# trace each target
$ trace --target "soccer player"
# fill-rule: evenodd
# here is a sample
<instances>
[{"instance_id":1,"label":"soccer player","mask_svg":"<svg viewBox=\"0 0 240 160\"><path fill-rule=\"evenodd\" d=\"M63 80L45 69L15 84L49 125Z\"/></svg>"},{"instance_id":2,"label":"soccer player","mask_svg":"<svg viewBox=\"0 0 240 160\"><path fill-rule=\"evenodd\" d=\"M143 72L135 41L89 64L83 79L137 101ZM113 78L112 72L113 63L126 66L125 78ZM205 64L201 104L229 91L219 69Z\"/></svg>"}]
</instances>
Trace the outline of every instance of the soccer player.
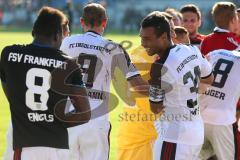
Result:
<instances>
[{"instance_id":1,"label":"soccer player","mask_svg":"<svg viewBox=\"0 0 240 160\"><path fill-rule=\"evenodd\" d=\"M154 149L154 159L158 160L161 159L196 159L203 141L203 123L201 118L197 99L198 95L197 91L198 89L199 80L206 83L211 83L213 77L210 65L206 59L201 54L197 47L184 45L173 45L170 35L170 26L168 20L160 14L156 13L157 14L150 14L144 18L141 24L140 36L141 38L142 46L147 49L148 53L150 56L158 54L161 58L151 65L151 73L150 71L151 79L149 80L150 86L150 102L151 110L156 114L160 112L164 109L164 112L161 123L162 124L164 133L160 135L163 141L161 147Z\"/></svg>"},{"instance_id":2,"label":"soccer player","mask_svg":"<svg viewBox=\"0 0 240 160\"><path fill-rule=\"evenodd\" d=\"M238 18L235 4L234 4L230 2L218 2L213 6L212 10L212 13L213 19L216 25L215 29L214 27L214 32L208 35L203 41L200 47L202 54L206 55L210 52L219 49L233 50L237 49L240 43L240 38L237 38L236 34L238 23Z\"/></svg>"},{"instance_id":3,"label":"soccer player","mask_svg":"<svg viewBox=\"0 0 240 160\"><path fill-rule=\"evenodd\" d=\"M156 139L158 134L156 129L154 125L154 121L160 116L158 114L156 117L152 111L151 113L150 106L148 99L148 96L141 96L140 94L136 94L136 105L132 106L126 104L123 110L123 112L120 116L120 123L119 130L117 138L117 160L137 160L141 159L148 160L153 160L153 144ZM140 46L131 51L131 58L134 64L139 71L144 80L148 80L150 77L149 71L152 63L153 63L157 56L149 56L146 51L142 46ZM171 33L171 37L176 37L174 30L174 24L170 15L164 12L155 11L150 13L152 14L159 13L166 17L170 21ZM128 114L130 116L124 116ZM144 68L141 67L144 65Z\"/></svg>"},{"instance_id":4,"label":"soccer player","mask_svg":"<svg viewBox=\"0 0 240 160\"><path fill-rule=\"evenodd\" d=\"M92 110L100 109L100 112L96 113L93 110L90 122L84 125L70 128L69 130L70 138L70 145L71 159L92 160L107 160L109 155L109 136L111 127L108 118L108 111L109 107L108 102L110 86L113 71L117 66L121 70L130 84L134 86L140 82L139 74L131 62L129 57L122 47L115 43L102 37L102 35L107 24L107 16L105 8L101 4L92 3L84 6L82 17L80 21L84 31L84 34L73 35L64 39L61 48L67 55L74 57L78 57L80 66L81 65L84 72L84 81L89 90L88 93Z\"/></svg>"},{"instance_id":5,"label":"soccer player","mask_svg":"<svg viewBox=\"0 0 240 160\"><path fill-rule=\"evenodd\" d=\"M10 159L37 160L47 159L51 160L62 159L64 160L68 158L68 141L67 122L75 122L81 124L88 122L90 118L90 108L86 90L83 84L80 70L75 61L66 56L59 50L63 36L63 25L67 24L65 15L59 10L48 7L43 7L40 11L38 16L34 24L32 34L34 39L32 43L27 45L14 45L5 47L1 53L0 70L0 75L3 89L10 105L12 126L13 128L13 145L14 155ZM64 116L64 111L67 95L71 95L70 98L73 102L76 114L70 113ZM78 85L74 87L69 87L69 85ZM83 114L77 114L80 110ZM72 75L68 73L73 71ZM64 83L66 79L66 85Z\"/></svg>"},{"instance_id":6,"label":"soccer player","mask_svg":"<svg viewBox=\"0 0 240 160\"><path fill-rule=\"evenodd\" d=\"M213 33L212 33L205 38L200 46L202 54L207 55L209 52L220 49L233 50L238 49L239 47L240 42L240 38L236 36L236 34L238 30L239 20L237 15L236 8L235 4L234 4L230 2L218 2L213 6L212 11L212 15L216 26ZM236 131L235 134L238 140L237 139L238 145L237 143L236 147L239 151L238 152L240 153L240 143L239 145L240 139L240 133ZM240 108L240 101L238 104L238 108Z\"/></svg>"},{"instance_id":7,"label":"soccer player","mask_svg":"<svg viewBox=\"0 0 240 160\"><path fill-rule=\"evenodd\" d=\"M235 145L238 143L234 134L237 129L236 125L232 125L236 122L236 107L238 100L240 96L240 85L237 83L240 79L239 75L240 59L240 53L236 51L230 51L221 49L210 52L207 56L209 61L213 67L214 81L208 91L200 98L200 102L201 114L203 118L204 123L205 141L201 153L201 159L207 159L211 156L215 154L218 160L236 159L240 156Z\"/></svg>"},{"instance_id":8,"label":"soccer player","mask_svg":"<svg viewBox=\"0 0 240 160\"><path fill-rule=\"evenodd\" d=\"M195 45L199 47L200 44L205 37L205 35L200 34L198 31L198 29L201 25L201 13L198 7L192 4L190 4L183 6L180 10L181 14L182 12L183 20L183 27L185 27L188 31L189 32L190 44Z\"/></svg>"},{"instance_id":9,"label":"soccer player","mask_svg":"<svg viewBox=\"0 0 240 160\"><path fill-rule=\"evenodd\" d=\"M176 38L173 38L174 45L175 44L181 44L179 43L186 44L190 44L189 35L188 31L183 27L179 26L175 26L177 27L174 27L174 30L176 34Z\"/></svg>"}]
</instances>

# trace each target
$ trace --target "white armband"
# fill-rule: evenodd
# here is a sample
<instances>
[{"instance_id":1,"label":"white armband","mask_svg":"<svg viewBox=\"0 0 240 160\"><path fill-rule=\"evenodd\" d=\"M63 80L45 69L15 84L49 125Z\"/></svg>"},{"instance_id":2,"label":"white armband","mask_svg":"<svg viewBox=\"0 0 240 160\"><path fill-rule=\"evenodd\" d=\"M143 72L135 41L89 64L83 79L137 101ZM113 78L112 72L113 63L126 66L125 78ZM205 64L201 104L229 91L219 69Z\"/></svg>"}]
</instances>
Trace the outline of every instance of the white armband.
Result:
<instances>
[{"instance_id":1,"label":"white armband","mask_svg":"<svg viewBox=\"0 0 240 160\"><path fill-rule=\"evenodd\" d=\"M165 97L165 92L164 90L159 87L161 86L154 85L150 85L149 92L149 100L152 102L156 103L163 102L163 101Z\"/></svg>"}]
</instances>

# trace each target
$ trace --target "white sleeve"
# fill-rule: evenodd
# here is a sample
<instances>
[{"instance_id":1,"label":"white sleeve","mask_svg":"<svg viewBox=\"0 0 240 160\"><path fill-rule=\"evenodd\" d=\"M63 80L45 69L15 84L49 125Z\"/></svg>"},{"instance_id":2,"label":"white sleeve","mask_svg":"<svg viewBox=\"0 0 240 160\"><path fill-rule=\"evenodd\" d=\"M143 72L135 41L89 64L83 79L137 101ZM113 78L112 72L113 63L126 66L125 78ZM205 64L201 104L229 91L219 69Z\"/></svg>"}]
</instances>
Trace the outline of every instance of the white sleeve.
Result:
<instances>
[{"instance_id":1,"label":"white sleeve","mask_svg":"<svg viewBox=\"0 0 240 160\"><path fill-rule=\"evenodd\" d=\"M136 76L140 75L136 68L135 67L132 63L130 58L128 54L122 47L119 46L112 52L116 52L113 55L113 59L112 63L113 65L113 69L115 69L115 67L118 67L125 76L127 80L128 79L129 79Z\"/></svg>"},{"instance_id":2,"label":"white sleeve","mask_svg":"<svg viewBox=\"0 0 240 160\"><path fill-rule=\"evenodd\" d=\"M212 73L212 67L210 63L209 63L205 57L203 57L202 60L202 64L201 69L202 67L201 72L201 78L204 78L202 79L209 77Z\"/></svg>"},{"instance_id":3,"label":"white sleeve","mask_svg":"<svg viewBox=\"0 0 240 160\"><path fill-rule=\"evenodd\" d=\"M195 48L198 54L198 55L200 62L201 68L200 66L201 70L201 77L202 79L207 78L212 74L212 66L208 60L207 60L205 56L204 58L204 54L203 56L198 48Z\"/></svg>"}]
</instances>

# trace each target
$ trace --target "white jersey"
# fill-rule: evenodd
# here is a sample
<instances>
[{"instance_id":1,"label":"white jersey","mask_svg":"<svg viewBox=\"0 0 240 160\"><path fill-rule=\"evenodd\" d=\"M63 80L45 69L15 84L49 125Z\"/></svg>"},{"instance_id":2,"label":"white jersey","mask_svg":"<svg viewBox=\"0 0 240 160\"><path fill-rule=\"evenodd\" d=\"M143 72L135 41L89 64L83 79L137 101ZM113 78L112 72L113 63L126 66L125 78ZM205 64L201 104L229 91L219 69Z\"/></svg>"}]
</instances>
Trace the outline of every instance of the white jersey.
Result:
<instances>
[{"instance_id":1,"label":"white jersey","mask_svg":"<svg viewBox=\"0 0 240 160\"><path fill-rule=\"evenodd\" d=\"M199 111L200 111L198 103L198 86L200 77L203 78L207 77L212 74L212 69L210 65L206 59L202 56L198 48L193 46L181 45L177 45L165 54L165 56L160 58L159 63L163 65L161 79L161 86L165 91L165 98L163 102L165 112L160 120L163 126L163 140L168 142L184 144L189 145L202 145L204 138L204 133L203 122Z\"/></svg>"},{"instance_id":2,"label":"white jersey","mask_svg":"<svg viewBox=\"0 0 240 160\"><path fill-rule=\"evenodd\" d=\"M220 49L209 53L207 56L209 61L212 65L214 69L213 73L215 77L214 81L211 87L205 93L200 99L201 114L205 123L216 125L228 125L233 124L236 120L236 107L240 94L240 75L239 77L240 69L240 52L235 51L231 51Z\"/></svg>"},{"instance_id":3,"label":"white jersey","mask_svg":"<svg viewBox=\"0 0 240 160\"><path fill-rule=\"evenodd\" d=\"M78 61L82 68L84 73L83 80L88 88L88 92L90 104L92 110L98 108L98 112L93 112L92 115L91 120L108 120L108 102L110 87L111 78L115 68L118 67L123 73L127 79L132 77L138 75L138 73L135 68L132 64L126 52L119 45L115 43L105 39L100 35L94 32L90 31L83 34L74 35L69 37L66 37L63 41L60 49L66 54L72 57L78 57Z\"/></svg>"}]
</instances>

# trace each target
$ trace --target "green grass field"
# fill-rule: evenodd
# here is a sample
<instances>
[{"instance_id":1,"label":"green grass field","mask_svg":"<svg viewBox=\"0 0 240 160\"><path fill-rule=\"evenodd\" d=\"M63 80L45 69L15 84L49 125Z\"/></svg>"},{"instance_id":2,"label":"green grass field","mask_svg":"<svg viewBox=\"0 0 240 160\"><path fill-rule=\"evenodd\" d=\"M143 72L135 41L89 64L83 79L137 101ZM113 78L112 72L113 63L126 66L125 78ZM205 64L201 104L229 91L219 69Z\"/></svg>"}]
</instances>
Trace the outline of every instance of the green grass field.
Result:
<instances>
[{"instance_id":1,"label":"green grass field","mask_svg":"<svg viewBox=\"0 0 240 160\"><path fill-rule=\"evenodd\" d=\"M0 108L1 106L0 113L0 159L2 159L6 146L6 135L7 129L9 125L10 119L10 115L9 106L1 87L0 88ZM24 44L31 43L32 39L30 32L13 32L5 31L1 32L0 30L0 50L1 52L3 48L8 45L17 44ZM118 115L121 111L122 106L123 102L121 100L117 108L113 111L110 113L112 127L111 136L111 145L110 156L110 160L114 160L116 155L116 139L118 124ZM139 45L140 44L140 40L138 36L133 34L132 35L118 34L107 34L106 37L112 40L120 43L121 42L125 40L130 41L134 44L133 45L132 47L127 50L129 50ZM114 94L115 92L112 86L111 90Z\"/></svg>"}]
</instances>

